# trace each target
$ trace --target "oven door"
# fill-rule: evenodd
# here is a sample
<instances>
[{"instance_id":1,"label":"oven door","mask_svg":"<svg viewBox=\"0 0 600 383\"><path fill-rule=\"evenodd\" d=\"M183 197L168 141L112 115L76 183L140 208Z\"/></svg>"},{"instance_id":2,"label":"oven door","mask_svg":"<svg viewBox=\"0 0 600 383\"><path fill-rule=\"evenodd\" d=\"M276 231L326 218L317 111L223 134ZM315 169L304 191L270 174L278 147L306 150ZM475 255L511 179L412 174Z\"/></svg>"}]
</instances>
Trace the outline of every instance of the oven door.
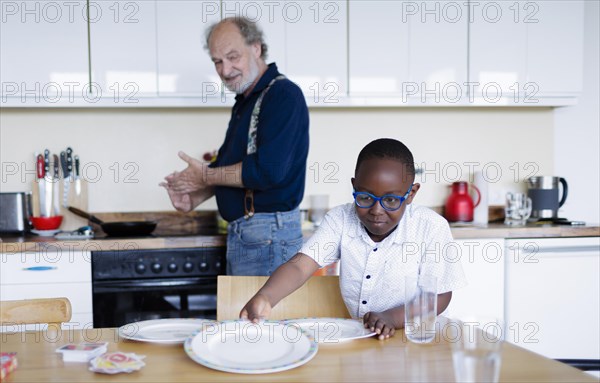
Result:
<instances>
[{"instance_id":1,"label":"oven door","mask_svg":"<svg viewBox=\"0 0 600 383\"><path fill-rule=\"evenodd\" d=\"M158 279L99 281L93 282L93 322L95 328L110 327L119 327L126 324L144 320L170 318L197 318L216 319L216 301L217 277L199 277L195 278Z\"/></svg>"}]
</instances>

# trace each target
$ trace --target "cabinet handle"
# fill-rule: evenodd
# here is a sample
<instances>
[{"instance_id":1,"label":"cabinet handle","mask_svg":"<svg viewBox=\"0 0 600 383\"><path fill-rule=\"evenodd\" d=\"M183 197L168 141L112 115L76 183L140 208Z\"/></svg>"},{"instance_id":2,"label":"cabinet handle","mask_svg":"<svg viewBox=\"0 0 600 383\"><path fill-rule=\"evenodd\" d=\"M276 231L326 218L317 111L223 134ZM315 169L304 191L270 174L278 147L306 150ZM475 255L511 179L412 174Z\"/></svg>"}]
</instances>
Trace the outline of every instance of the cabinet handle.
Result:
<instances>
[{"instance_id":1,"label":"cabinet handle","mask_svg":"<svg viewBox=\"0 0 600 383\"><path fill-rule=\"evenodd\" d=\"M33 267L23 268L23 270L28 271L39 271L56 270L57 268L58 267L44 266L37 266Z\"/></svg>"}]
</instances>

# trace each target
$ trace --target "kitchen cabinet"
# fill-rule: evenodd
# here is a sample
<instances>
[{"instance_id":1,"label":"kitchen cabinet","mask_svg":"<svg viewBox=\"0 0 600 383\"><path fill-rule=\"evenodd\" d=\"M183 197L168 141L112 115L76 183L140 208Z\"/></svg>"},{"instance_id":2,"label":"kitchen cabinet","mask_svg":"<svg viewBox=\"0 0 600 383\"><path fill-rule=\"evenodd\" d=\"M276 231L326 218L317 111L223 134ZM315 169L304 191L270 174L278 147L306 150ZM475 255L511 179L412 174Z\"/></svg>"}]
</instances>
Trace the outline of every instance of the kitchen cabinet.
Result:
<instances>
[{"instance_id":1,"label":"kitchen cabinet","mask_svg":"<svg viewBox=\"0 0 600 383\"><path fill-rule=\"evenodd\" d=\"M583 47L583 1L516 1L506 2L485 1L470 3L469 57L469 77L471 93L474 103L481 105L530 105L542 104L557 105L574 103L577 93L581 91Z\"/></svg>"},{"instance_id":2,"label":"kitchen cabinet","mask_svg":"<svg viewBox=\"0 0 600 383\"><path fill-rule=\"evenodd\" d=\"M507 284L506 295L507 340L525 348L551 358L572 359L600 359L600 331L598 325L600 321L600 236L587 238L546 238L514 239L506 241L506 276Z\"/></svg>"},{"instance_id":3,"label":"kitchen cabinet","mask_svg":"<svg viewBox=\"0 0 600 383\"><path fill-rule=\"evenodd\" d=\"M406 1L351 1L349 7L349 92L351 97L382 98L392 103L409 104L424 104L431 105L456 103L467 96L462 89L467 77L467 8L464 4L448 1L431 3Z\"/></svg>"},{"instance_id":4,"label":"kitchen cabinet","mask_svg":"<svg viewBox=\"0 0 600 383\"><path fill-rule=\"evenodd\" d=\"M477 1L459 2L447 0L433 2L352 0L320 1L169 0L89 2L89 14L86 1L36 3L1 0L3 14L0 38L1 106L165 107L232 106L234 95L224 89L204 46L206 26L223 18L240 14L258 22L265 32L270 52L268 61L276 61L281 71L302 88L309 106L557 106L574 104L582 88L583 30L584 1Z\"/></svg>"},{"instance_id":5,"label":"kitchen cabinet","mask_svg":"<svg viewBox=\"0 0 600 383\"><path fill-rule=\"evenodd\" d=\"M40 298L65 297L70 300L72 307L72 320L64 326L70 328L93 328L92 311L91 252L70 249L54 250L48 249L34 252L14 253L0 253L2 265L0 269L0 300L14 300ZM6 326L6 330L12 331L16 330L11 326Z\"/></svg>"},{"instance_id":6,"label":"kitchen cabinet","mask_svg":"<svg viewBox=\"0 0 600 383\"><path fill-rule=\"evenodd\" d=\"M21 2L0 0L0 8L2 12L2 21L0 25L0 57L1 105L50 107L55 105L66 106L83 98L86 94L88 83L88 59L87 24L85 16L85 1L71 1L63 3L53 2Z\"/></svg>"},{"instance_id":7,"label":"kitchen cabinet","mask_svg":"<svg viewBox=\"0 0 600 383\"><path fill-rule=\"evenodd\" d=\"M376 1L366 1L352 1L349 6L349 92L351 96L373 96L377 95L400 96L402 92L402 86L409 78L409 36L408 23L400 21L402 16L403 6L406 2Z\"/></svg>"},{"instance_id":8,"label":"kitchen cabinet","mask_svg":"<svg viewBox=\"0 0 600 383\"><path fill-rule=\"evenodd\" d=\"M90 2L90 44L91 56L90 67L92 79L92 102L103 99L106 105L130 104L134 106L140 103L140 97L156 97L158 93L158 84L156 50L157 45L156 12L156 1L133 2L129 1L111 1L109 2Z\"/></svg>"},{"instance_id":9,"label":"kitchen cabinet","mask_svg":"<svg viewBox=\"0 0 600 383\"><path fill-rule=\"evenodd\" d=\"M348 51L347 26L347 1L284 1L282 9L286 26L286 75L293 81L298 84L304 93L309 106L335 106L340 104L341 99L346 97L348 85L347 57Z\"/></svg>"},{"instance_id":10,"label":"kitchen cabinet","mask_svg":"<svg viewBox=\"0 0 600 383\"><path fill-rule=\"evenodd\" d=\"M157 52L158 74L158 93L160 97L198 97L204 102L221 100L222 84L215 70L209 55L205 47L205 29L211 24L220 21L221 6L219 2L211 1L174 1L158 0L157 5Z\"/></svg>"},{"instance_id":11,"label":"kitchen cabinet","mask_svg":"<svg viewBox=\"0 0 600 383\"><path fill-rule=\"evenodd\" d=\"M453 244L458 248L458 252L468 285L453 292L452 300L448 309L450 315L468 316L504 319L504 291L505 287L504 280L504 238L487 238L485 239L474 239L456 240Z\"/></svg>"}]
</instances>

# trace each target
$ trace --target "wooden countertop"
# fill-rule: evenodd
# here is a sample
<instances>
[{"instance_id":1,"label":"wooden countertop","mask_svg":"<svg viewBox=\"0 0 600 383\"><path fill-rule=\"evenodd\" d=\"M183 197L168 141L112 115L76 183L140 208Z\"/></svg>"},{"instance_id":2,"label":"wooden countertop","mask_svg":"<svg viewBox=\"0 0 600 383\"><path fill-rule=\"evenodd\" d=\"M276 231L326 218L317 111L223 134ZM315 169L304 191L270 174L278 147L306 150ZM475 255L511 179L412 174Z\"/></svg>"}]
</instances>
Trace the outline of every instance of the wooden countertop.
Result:
<instances>
[{"instance_id":1,"label":"wooden countertop","mask_svg":"<svg viewBox=\"0 0 600 383\"><path fill-rule=\"evenodd\" d=\"M548 224L541 225L535 224L527 224L526 226L518 227L505 225L501 223L491 223L485 226L455 226L451 223L451 228L452 234L455 239L495 238L533 238L556 237L589 237L600 236L600 226L597 224L593 224L582 226L556 225Z\"/></svg>"},{"instance_id":2,"label":"wooden countertop","mask_svg":"<svg viewBox=\"0 0 600 383\"><path fill-rule=\"evenodd\" d=\"M41 237L33 235L23 236L0 236L0 253L15 253L29 251L76 250L92 251L111 250L123 250L204 247L226 246L226 234L211 234L209 235L169 236L161 236L142 238L112 238L108 237L84 240L77 239L69 240L60 240L50 237ZM497 223L493 223L486 226L455 226L451 227L454 239L503 238L532 238L555 237L591 237L600 236L600 225L581 226L553 225L529 225L522 227L512 227ZM304 236L309 236L312 230L306 230Z\"/></svg>"},{"instance_id":3,"label":"wooden countertop","mask_svg":"<svg viewBox=\"0 0 600 383\"><path fill-rule=\"evenodd\" d=\"M209 235L171 236L138 238L112 238L108 237L95 239L78 239L60 240L50 237L27 236L19 237L2 237L2 242L0 242L0 252L5 253L14 253L30 251L77 250L90 251L127 250L150 249L177 248L212 247L221 247L226 246L226 235Z\"/></svg>"},{"instance_id":4,"label":"wooden countertop","mask_svg":"<svg viewBox=\"0 0 600 383\"><path fill-rule=\"evenodd\" d=\"M442 339L423 345L409 344L401 330L395 336L384 341L371 338L320 346L316 356L305 365L280 373L248 375L229 373L213 370L198 364L188 357L181 345L161 345L123 340L118 337L114 329L65 330L58 334L40 333L22 333L2 334L0 346L3 352L17 352L18 366L4 381L9 382L40 382L44 381L63 382L261 382L347 382L454 382L454 372L450 344ZM598 382L595 378L569 366L544 357L508 343L503 343L500 382ZM64 363L55 349L69 342L77 343L83 341L109 341L108 351L131 352L145 356L146 366L137 372L108 375L88 371L88 363Z\"/></svg>"}]
</instances>

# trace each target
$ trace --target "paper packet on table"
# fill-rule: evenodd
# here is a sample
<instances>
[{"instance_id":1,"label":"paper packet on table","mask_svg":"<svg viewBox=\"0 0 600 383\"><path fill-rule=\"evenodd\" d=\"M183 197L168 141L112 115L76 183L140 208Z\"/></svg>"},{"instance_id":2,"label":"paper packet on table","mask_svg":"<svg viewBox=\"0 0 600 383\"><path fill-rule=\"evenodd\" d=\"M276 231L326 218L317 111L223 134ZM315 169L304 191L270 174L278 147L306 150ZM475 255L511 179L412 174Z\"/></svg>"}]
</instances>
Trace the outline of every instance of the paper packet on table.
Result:
<instances>
[{"instance_id":1,"label":"paper packet on table","mask_svg":"<svg viewBox=\"0 0 600 383\"><path fill-rule=\"evenodd\" d=\"M62 346L55 351L58 353L62 353L63 357L63 361L68 362L87 362L92 359L102 354L106 353L107 349L107 342L93 343L85 342L77 344L69 344Z\"/></svg>"},{"instance_id":2,"label":"paper packet on table","mask_svg":"<svg viewBox=\"0 0 600 383\"><path fill-rule=\"evenodd\" d=\"M91 360L89 370L95 372L109 374L115 374L123 372L129 373L140 370L146 364L141 360L146 357L143 355L138 355L134 353L112 352L97 357Z\"/></svg>"},{"instance_id":3,"label":"paper packet on table","mask_svg":"<svg viewBox=\"0 0 600 383\"><path fill-rule=\"evenodd\" d=\"M17 358L15 352L0 352L0 380L2 380L11 372L17 368Z\"/></svg>"}]
</instances>

